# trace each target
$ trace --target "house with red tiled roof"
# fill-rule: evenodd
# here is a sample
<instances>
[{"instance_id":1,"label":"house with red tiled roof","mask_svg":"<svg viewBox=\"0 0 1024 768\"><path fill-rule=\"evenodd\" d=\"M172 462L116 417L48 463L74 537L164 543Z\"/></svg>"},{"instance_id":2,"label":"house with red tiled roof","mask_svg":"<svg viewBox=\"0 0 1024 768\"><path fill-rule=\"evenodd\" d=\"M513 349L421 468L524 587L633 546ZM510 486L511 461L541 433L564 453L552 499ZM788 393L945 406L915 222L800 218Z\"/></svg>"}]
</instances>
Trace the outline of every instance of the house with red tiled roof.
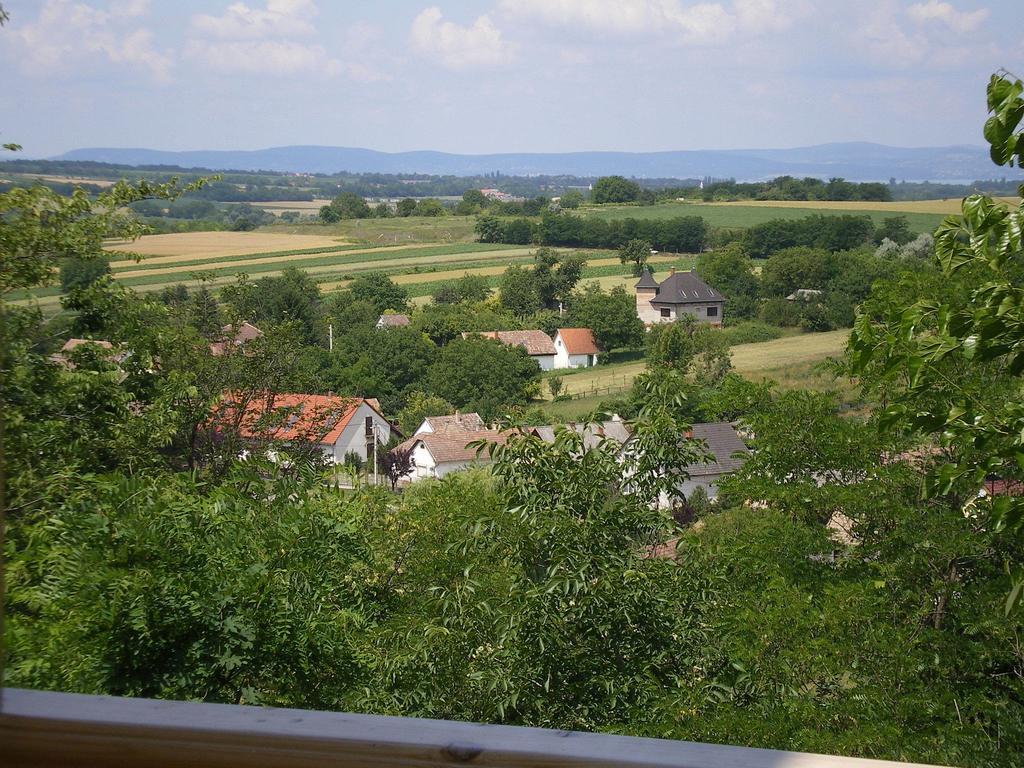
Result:
<instances>
[{"instance_id":1,"label":"house with red tiled roof","mask_svg":"<svg viewBox=\"0 0 1024 768\"><path fill-rule=\"evenodd\" d=\"M557 331L554 338L555 353L554 364L555 369L590 367L597 365L598 355L603 351L595 340L592 331L588 328L562 328Z\"/></svg>"},{"instance_id":2,"label":"house with red tiled roof","mask_svg":"<svg viewBox=\"0 0 1024 768\"><path fill-rule=\"evenodd\" d=\"M275 441L285 443L300 441L318 444L329 461L343 463L347 454L353 451L365 461L373 458L374 450L386 445L396 430L381 412L375 400L329 395L286 393L270 393L237 405L230 395L223 399L215 419L237 424L239 436L247 442L264 442Z\"/></svg>"},{"instance_id":3,"label":"house with red tiled roof","mask_svg":"<svg viewBox=\"0 0 1024 768\"><path fill-rule=\"evenodd\" d=\"M210 344L210 353L215 356L221 356L235 347L241 347L253 340L262 336L262 331L255 326L247 322L243 322L240 326L226 325L222 327L220 338L216 341Z\"/></svg>"},{"instance_id":4,"label":"house with red tiled roof","mask_svg":"<svg viewBox=\"0 0 1024 768\"><path fill-rule=\"evenodd\" d=\"M523 330L521 331L498 331L464 332L461 337L466 338L474 336L481 336L485 338L495 339L509 346L519 346L525 349L529 356L535 360L543 371L554 369L555 346L550 336L540 330Z\"/></svg>"}]
</instances>

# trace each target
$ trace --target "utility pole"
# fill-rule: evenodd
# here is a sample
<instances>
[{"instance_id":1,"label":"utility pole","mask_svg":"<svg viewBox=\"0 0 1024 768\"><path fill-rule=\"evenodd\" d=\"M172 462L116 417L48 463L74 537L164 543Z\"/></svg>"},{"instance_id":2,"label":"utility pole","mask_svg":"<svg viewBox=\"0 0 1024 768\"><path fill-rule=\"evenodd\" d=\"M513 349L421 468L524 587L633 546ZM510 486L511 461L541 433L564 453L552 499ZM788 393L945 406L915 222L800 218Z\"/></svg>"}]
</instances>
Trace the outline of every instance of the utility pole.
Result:
<instances>
[{"instance_id":1,"label":"utility pole","mask_svg":"<svg viewBox=\"0 0 1024 768\"><path fill-rule=\"evenodd\" d=\"M333 323L329 323L329 351L333 352Z\"/></svg>"}]
</instances>

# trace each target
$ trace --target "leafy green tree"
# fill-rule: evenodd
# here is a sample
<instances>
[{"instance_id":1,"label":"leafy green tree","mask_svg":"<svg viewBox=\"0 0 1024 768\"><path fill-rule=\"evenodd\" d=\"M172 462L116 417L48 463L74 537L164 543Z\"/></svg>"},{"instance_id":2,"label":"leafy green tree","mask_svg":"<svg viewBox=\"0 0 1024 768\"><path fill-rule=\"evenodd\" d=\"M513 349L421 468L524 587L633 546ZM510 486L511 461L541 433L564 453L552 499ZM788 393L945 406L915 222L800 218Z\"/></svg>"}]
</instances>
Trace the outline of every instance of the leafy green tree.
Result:
<instances>
[{"instance_id":1,"label":"leafy green tree","mask_svg":"<svg viewBox=\"0 0 1024 768\"><path fill-rule=\"evenodd\" d=\"M60 267L60 285L63 293L69 293L76 288L86 288L101 279L111 274L110 263L108 258L94 256L89 258L72 257L65 260Z\"/></svg>"},{"instance_id":2,"label":"leafy green tree","mask_svg":"<svg viewBox=\"0 0 1024 768\"><path fill-rule=\"evenodd\" d=\"M456 304L462 302L481 302L489 298L491 291L486 276L467 274L455 281L444 283L436 289L432 297L433 302L437 304Z\"/></svg>"},{"instance_id":3,"label":"leafy green tree","mask_svg":"<svg viewBox=\"0 0 1024 768\"><path fill-rule=\"evenodd\" d=\"M187 473L158 474L142 479L94 476L82 477L64 500L50 509L45 523L31 527L36 549L16 554L20 576L11 586L10 601L15 614L8 636L11 658L7 679L15 685L83 692L252 704L339 707L342 693L360 682L366 670L357 655L350 628L366 595L362 582L352 578L367 555L346 517L342 503L312 472L299 478L287 476L279 465L254 461L235 464L229 481L210 491ZM33 559L34 552L60 553L60 572L45 567L45 559Z\"/></svg>"},{"instance_id":4,"label":"leafy green tree","mask_svg":"<svg viewBox=\"0 0 1024 768\"><path fill-rule=\"evenodd\" d=\"M880 244L886 239L890 240L898 245L903 245L915 239L916 235L911 230L906 216L898 216L894 217L887 217L876 231L875 236L875 242Z\"/></svg>"},{"instance_id":5,"label":"leafy green tree","mask_svg":"<svg viewBox=\"0 0 1024 768\"><path fill-rule=\"evenodd\" d=\"M634 276L638 276L642 274L643 269L649 258L651 250L651 244L645 240L633 239L623 245L619 250L619 259L622 264L632 264L632 271Z\"/></svg>"},{"instance_id":6,"label":"leafy green tree","mask_svg":"<svg viewBox=\"0 0 1024 768\"><path fill-rule=\"evenodd\" d=\"M522 321L506 309L497 301L492 300L485 302L462 302L455 304L441 304L431 303L418 310L411 318L411 325L426 334L438 345L446 344L464 332L502 330L518 330L523 328Z\"/></svg>"},{"instance_id":7,"label":"leafy green tree","mask_svg":"<svg viewBox=\"0 0 1024 768\"><path fill-rule=\"evenodd\" d=\"M728 302L728 316L732 319L750 319L756 316L759 282L751 260L737 244L700 254L695 268L702 279L725 296Z\"/></svg>"},{"instance_id":8,"label":"leafy green tree","mask_svg":"<svg viewBox=\"0 0 1024 768\"><path fill-rule=\"evenodd\" d=\"M979 194L964 198L961 216L947 217L936 232L936 257L944 278L952 282L962 275L985 274L964 303L922 299L909 308L889 306L878 323L866 314L858 318L850 344L851 366L855 373L889 378L907 372L880 421L883 428L931 436L946 452L946 460L930 475L924 491L932 498L954 496L967 500L991 475L1010 483L1024 480L1019 457L1024 456L1024 416L1019 404L1019 375L1024 369L1024 313L1020 281L1024 201L1012 208ZM1024 108L1022 81L995 74L988 85L989 118L984 129L995 162L1010 165L1024 161L1024 133L1020 129ZM987 518L992 529L1018 537L1024 520L1024 503L1015 495L996 495L970 507ZM970 374L950 377L961 365L975 371L1009 374L1010 394L993 385L999 378L985 380L985 392L978 392L976 379ZM1018 569L1006 609L1019 604L1024 588L1024 577Z\"/></svg>"},{"instance_id":9,"label":"leafy green tree","mask_svg":"<svg viewBox=\"0 0 1024 768\"><path fill-rule=\"evenodd\" d=\"M570 326L590 328L598 344L607 351L620 348L637 348L643 345L644 327L636 313L635 297L626 292L624 287L616 286L607 292L603 291L597 282L591 282L584 287L583 291L574 294L570 302L569 315Z\"/></svg>"},{"instance_id":10,"label":"leafy green tree","mask_svg":"<svg viewBox=\"0 0 1024 768\"><path fill-rule=\"evenodd\" d=\"M398 426L404 435L411 436L428 416L437 416L446 415L454 412L456 408L443 398L420 391L413 391L406 397L406 405L398 413Z\"/></svg>"},{"instance_id":11,"label":"leafy green tree","mask_svg":"<svg viewBox=\"0 0 1024 768\"><path fill-rule=\"evenodd\" d=\"M417 206L416 200L412 198L404 198L397 203L396 208L396 215L400 217L407 217L412 215Z\"/></svg>"},{"instance_id":12,"label":"leafy green tree","mask_svg":"<svg viewBox=\"0 0 1024 768\"><path fill-rule=\"evenodd\" d=\"M306 343L313 345L323 344L326 339L325 320L319 287L307 273L294 267L285 267L280 276L263 278L253 283L243 280L222 289L222 296L236 317L254 322L258 325L295 321L301 325Z\"/></svg>"},{"instance_id":13,"label":"leafy green tree","mask_svg":"<svg viewBox=\"0 0 1024 768\"><path fill-rule=\"evenodd\" d=\"M559 206L564 209L573 210L579 208L584 200L583 193L575 189L569 189L560 196L559 202Z\"/></svg>"},{"instance_id":14,"label":"leafy green tree","mask_svg":"<svg viewBox=\"0 0 1024 768\"><path fill-rule=\"evenodd\" d=\"M561 377L554 376L547 379L548 388L552 398L557 400L562 391L564 382Z\"/></svg>"},{"instance_id":15,"label":"leafy green tree","mask_svg":"<svg viewBox=\"0 0 1024 768\"><path fill-rule=\"evenodd\" d=\"M446 215L446 211L442 203L438 200L434 198L424 198L417 202L414 213L418 216L435 217Z\"/></svg>"},{"instance_id":16,"label":"leafy green tree","mask_svg":"<svg viewBox=\"0 0 1024 768\"><path fill-rule=\"evenodd\" d=\"M474 228L480 242L489 243L493 243L504 242L504 228L500 219L491 215L482 215L478 216Z\"/></svg>"},{"instance_id":17,"label":"leafy green tree","mask_svg":"<svg viewBox=\"0 0 1024 768\"><path fill-rule=\"evenodd\" d=\"M359 195L350 191L345 191L336 196L331 202L329 207L337 213L337 220L370 218L373 213L366 201ZM324 218L322 212L320 217Z\"/></svg>"},{"instance_id":18,"label":"leafy green tree","mask_svg":"<svg viewBox=\"0 0 1024 768\"><path fill-rule=\"evenodd\" d=\"M639 199L641 192L641 188L636 182L628 180L621 176L608 176L599 178L593 185L591 200L596 204L633 202Z\"/></svg>"},{"instance_id":19,"label":"leafy green tree","mask_svg":"<svg viewBox=\"0 0 1024 768\"><path fill-rule=\"evenodd\" d=\"M505 409L514 406L524 406L536 392L540 370L538 364L519 346L507 346L496 340L473 336L465 339L455 339L440 350L428 373L429 391L460 408L478 412L486 421L502 416Z\"/></svg>"},{"instance_id":20,"label":"leafy green tree","mask_svg":"<svg viewBox=\"0 0 1024 768\"><path fill-rule=\"evenodd\" d=\"M358 275L352 280L349 288L352 298L357 301L364 301L373 304L380 315L389 310L397 312L404 312L408 307L408 293L404 287L396 284L384 272L372 272Z\"/></svg>"},{"instance_id":21,"label":"leafy green tree","mask_svg":"<svg viewBox=\"0 0 1024 768\"><path fill-rule=\"evenodd\" d=\"M499 289L501 305L515 316L524 317L529 315L541 308L541 303L534 278L533 272L519 265L514 265L507 268L502 277Z\"/></svg>"}]
</instances>

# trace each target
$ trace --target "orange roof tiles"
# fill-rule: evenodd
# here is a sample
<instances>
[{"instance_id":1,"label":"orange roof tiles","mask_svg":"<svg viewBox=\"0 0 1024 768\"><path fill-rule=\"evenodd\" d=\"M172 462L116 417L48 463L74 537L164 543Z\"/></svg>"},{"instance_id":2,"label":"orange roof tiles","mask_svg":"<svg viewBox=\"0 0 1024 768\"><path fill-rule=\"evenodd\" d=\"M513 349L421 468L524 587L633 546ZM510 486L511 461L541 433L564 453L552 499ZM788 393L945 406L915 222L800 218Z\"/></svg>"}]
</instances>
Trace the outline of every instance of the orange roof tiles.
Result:
<instances>
[{"instance_id":1,"label":"orange roof tiles","mask_svg":"<svg viewBox=\"0 0 1024 768\"><path fill-rule=\"evenodd\" d=\"M245 406L245 411L239 421L239 432L242 437L252 439L309 440L328 445L334 445L361 404L370 404L362 398L349 398L326 395L284 393L251 399ZM225 405L229 410L233 405L228 395Z\"/></svg>"},{"instance_id":2,"label":"orange roof tiles","mask_svg":"<svg viewBox=\"0 0 1024 768\"><path fill-rule=\"evenodd\" d=\"M587 328L560 328L557 333L561 338L566 350L569 355L588 355L599 354L603 351L598 345L595 340L591 329Z\"/></svg>"}]
</instances>

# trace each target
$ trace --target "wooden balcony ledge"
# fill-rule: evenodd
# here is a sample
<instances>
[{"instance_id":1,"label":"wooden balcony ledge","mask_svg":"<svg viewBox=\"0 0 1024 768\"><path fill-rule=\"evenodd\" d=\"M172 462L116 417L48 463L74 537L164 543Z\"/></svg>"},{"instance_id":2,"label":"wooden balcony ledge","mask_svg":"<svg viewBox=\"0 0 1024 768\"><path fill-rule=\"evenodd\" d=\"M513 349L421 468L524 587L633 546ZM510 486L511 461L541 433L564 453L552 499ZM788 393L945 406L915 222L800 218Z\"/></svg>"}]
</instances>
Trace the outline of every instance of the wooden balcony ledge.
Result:
<instances>
[{"instance_id":1,"label":"wooden balcony ledge","mask_svg":"<svg viewBox=\"0 0 1024 768\"><path fill-rule=\"evenodd\" d=\"M4 688L0 705L0 764L8 768L24 766L217 767L274 768L472 766L532 768L574 766L619 768L883 768L908 764L666 740L408 718L44 692Z\"/></svg>"}]
</instances>

